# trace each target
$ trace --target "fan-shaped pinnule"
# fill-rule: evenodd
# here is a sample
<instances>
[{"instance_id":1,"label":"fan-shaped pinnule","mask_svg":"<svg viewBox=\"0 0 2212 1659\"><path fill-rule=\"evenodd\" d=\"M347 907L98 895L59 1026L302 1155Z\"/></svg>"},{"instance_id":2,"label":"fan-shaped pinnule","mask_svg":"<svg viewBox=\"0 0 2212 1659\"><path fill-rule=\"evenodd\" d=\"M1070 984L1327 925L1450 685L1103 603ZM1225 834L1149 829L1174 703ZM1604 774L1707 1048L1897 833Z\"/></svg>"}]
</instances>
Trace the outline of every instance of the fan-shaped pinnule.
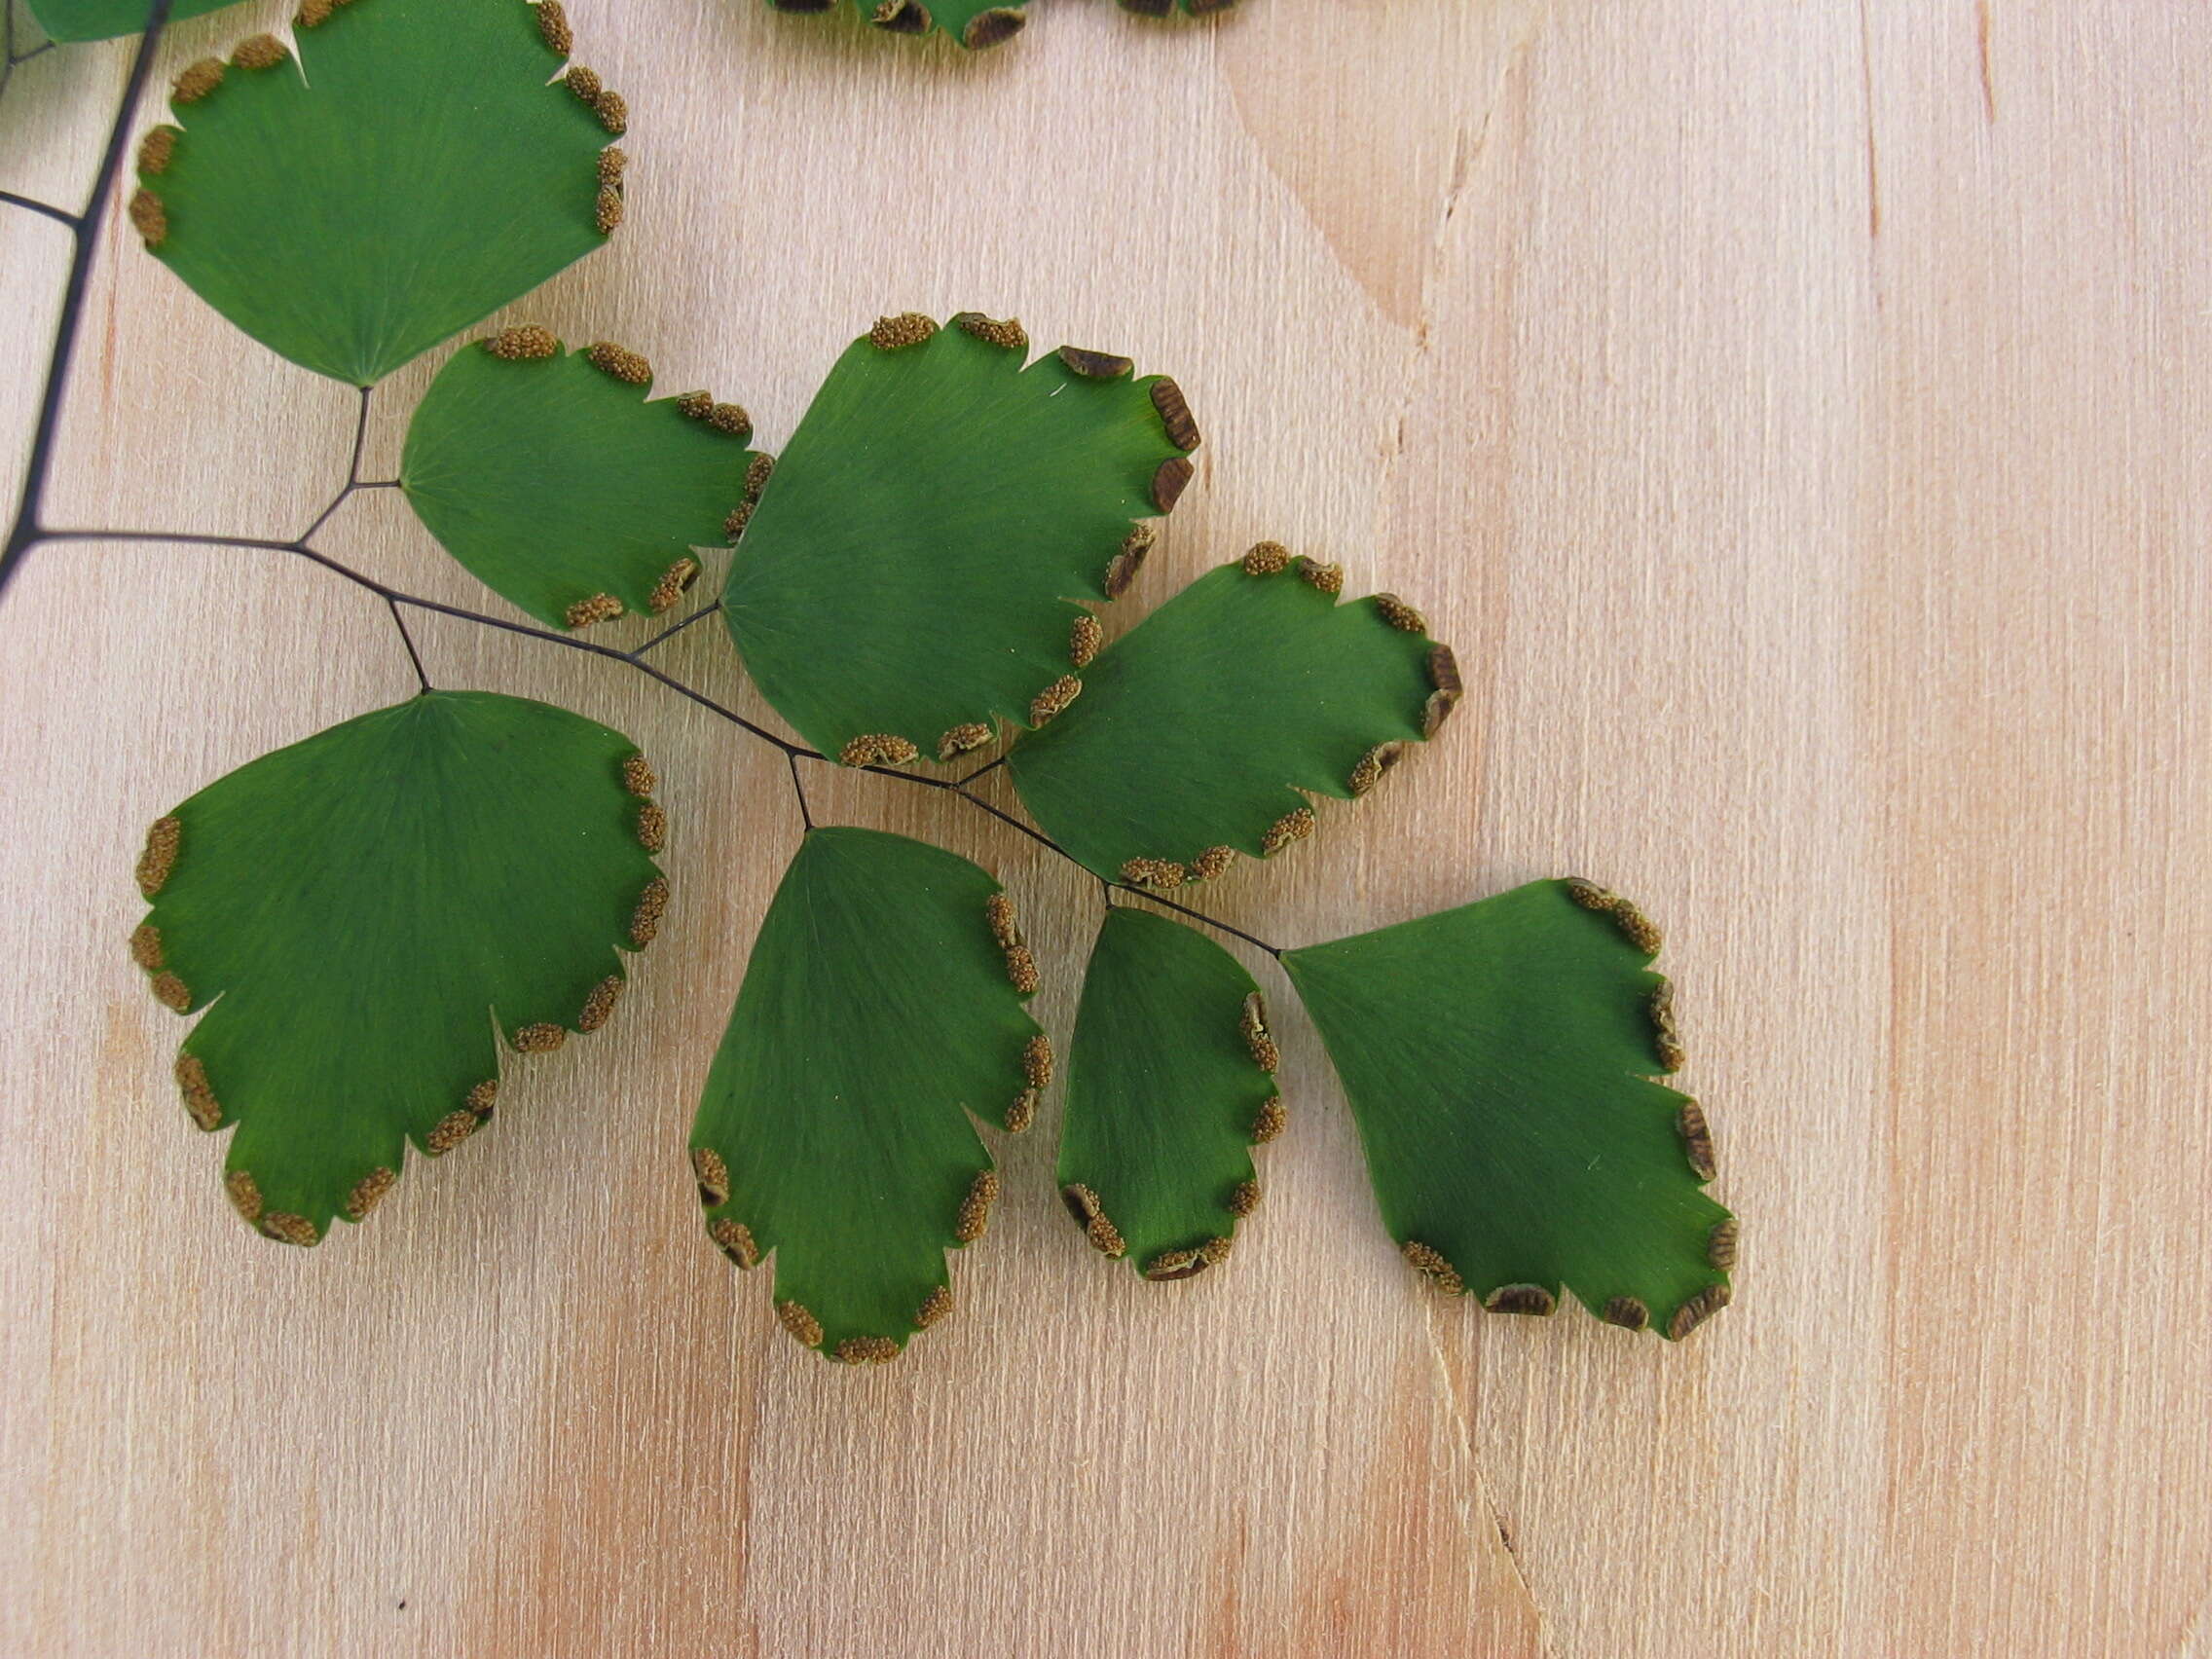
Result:
<instances>
[{"instance_id":1,"label":"fan-shaped pinnule","mask_svg":"<svg viewBox=\"0 0 2212 1659\"><path fill-rule=\"evenodd\" d=\"M619 949L641 949L656 931L669 890L651 858L667 831L650 768L624 735L542 703L488 693L435 691L350 720L238 768L155 822L136 874L151 908L129 944L157 998L179 1013L207 1010L184 1042L175 1071L188 1112L203 1129L237 1125L227 1160L233 1200L266 1235L313 1244L336 1215L359 1221L400 1175L408 1145L434 1156L460 1144L490 1117L500 1087L499 1033L520 1052L542 1052L605 1022L625 983Z\"/></svg>"},{"instance_id":2,"label":"fan-shaped pinnule","mask_svg":"<svg viewBox=\"0 0 2212 1659\"><path fill-rule=\"evenodd\" d=\"M622 153L608 143L627 126L626 102L583 66L549 84L571 40L557 0L308 0L297 17L296 51L265 34L185 69L172 88L177 126L155 127L141 142L130 218L151 251L235 324L278 353L317 373L364 387L526 292L599 245L621 218Z\"/></svg>"},{"instance_id":3,"label":"fan-shaped pinnule","mask_svg":"<svg viewBox=\"0 0 2212 1659\"><path fill-rule=\"evenodd\" d=\"M1038 726L1071 705L1082 687L1074 669L1088 612L1079 603L1120 596L1152 539L1146 517L1168 511L1190 475L1198 432L1175 382L1134 376L1129 359L1067 348L1026 363L1028 337L1019 324L963 313L942 328L926 315L886 317L843 354L777 461L738 543L724 594L724 621L761 693L809 743L850 764L901 764L925 755L947 760L992 741L994 720Z\"/></svg>"},{"instance_id":4,"label":"fan-shaped pinnule","mask_svg":"<svg viewBox=\"0 0 2212 1659\"><path fill-rule=\"evenodd\" d=\"M694 549L721 544L726 518L743 502L756 453L747 447L751 422L742 408L702 391L647 401L652 373L643 356L605 341L569 353L547 329L524 324L457 351L433 383L411 421L400 475L402 490L426 527L461 564L520 608L555 627L578 627L628 611L660 613L680 602L702 570Z\"/></svg>"},{"instance_id":5,"label":"fan-shaped pinnule","mask_svg":"<svg viewBox=\"0 0 2212 1659\"><path fill-rule=\"evenodd\" d=\"M24 0L30 15L44 33L55 42L71 43L106 40L142 32L152 12L151 0ZM236 0L174 0L167 18L172 23L219 10Z\"/></svg>"},{"instance_id":6,"label":"fan-shaped pinnule","mask_svg":"<svg viewBox=\"0 0 2212 1659\"><path fill-rule=\"evenodd\" d=\"M1057 1173L1062 1198L1093 1247L1157 1280L1185 1279L1227 1260L1238 1220L1256 1209L1261 1195L1250 1148L1279 1132L1284 1116L1273 1075L1278 1060L1262 993L1240 964L1221 946L1179 922L1131 905L1108 908L1089 960L1070 1056Z\"/></svg>"},{"instance_id":7,"label":"fan-shaped pinnule","mask_svg":"<svg viewBox=\"0 0 2212 1659\"><path fill-rule=\"evenodd\" d=\"M911 1335L951 1309L945 1253L983 1235L1000 1180L968 1114L1013 1118L1040 1064L1041 1032L1022 1006L1038 980L1011 901L985 871L955 855L899 835L841 827L809 830L782 881L761 927L695 1120L689 1156L711 1240L741 1269L774 1252L774 1299L785 1330L832 1358L858 1363L893 1358Z\"/></svg>"},{"instance_id":8,"label":"fan-shaped pinnule","mask_svg":"<svg viewBox=\"0 0 2212 1659\"><path fill-rule=\"evenodd\" d=\"M1316 821L1306 793L1348 798L1367 793L1412 743L1435 732L1460 693L1453 653L1429 638L1420 613L1389 594L1339 605L1343 571L1264 541L1237 563L1211 571L1154 612L1090 665L1082 699L1049 728L1016 744L1008 761L1022 799L1040 826L1087 866L1105 878L1160 890L1223 873L1240 854L1270 857L1311 832Z\"/></svg>"},{"instance_id":9,"label":"fan-shaped pinnule","mask_svg":"<svg viewBox=\"0 0 2212 1659\"><path fill-rule=\"evenodd\" d=\"M1697 1103L1651 1079L1682 1062L1668 982L1645 966L1659 947L1658 930L1629 902L1584 881L1539 881L1482 902L1333 942L1285 951L1280 959L1321 1034L1352 1107L1385 1225L1410 1263L1447 1292L1471 1293L1495 1311L1551 1313L1563 1284L1608 1322L1680 1338L1728 1302L1738 1235L1736 1219L1700 1190L1714 1175L1711 1131Z\"/></svg>"}]
</instances>

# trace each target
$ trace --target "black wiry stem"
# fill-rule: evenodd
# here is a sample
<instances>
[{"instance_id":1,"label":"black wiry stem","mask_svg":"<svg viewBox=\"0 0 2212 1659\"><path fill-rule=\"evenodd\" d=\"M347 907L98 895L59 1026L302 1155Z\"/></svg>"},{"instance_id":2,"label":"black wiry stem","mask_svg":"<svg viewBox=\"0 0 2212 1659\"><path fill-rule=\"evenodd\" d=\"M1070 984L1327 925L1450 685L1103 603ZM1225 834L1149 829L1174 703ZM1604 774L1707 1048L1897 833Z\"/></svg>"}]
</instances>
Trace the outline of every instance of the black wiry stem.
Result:
<instances>
[{"instance_id":1,"label":"black wiry stem","mask_svg":"<svg viewBox=\"0 0 2212 1659\"><path fill-rule=\"evenodd\" d=\"M792 765L793 781L808 827L814 827L797 780L796 761L831 762L830 756L761 726L642 657L658 637L630 651L396 590L298 540L291 541L188 533L64 530L47 532L44 538L58 541L167 542L282 552L303 558L386 601L396 616L400 608L409 608L540 641L623 663L782 752ZM1053 838L968 790L965 779L939 778L881 765L856 769L952 794L1071 863L1081 863ZM1279 957L1281 949L1238 928L1143 888L1114 881L1105 885L1135 895Z\"/></svg>"},{"instance_id":2,"label":"black wiry stem","mask_svg":"<svg viewBox=\"0 0 2212 1659\"><path fill-rule=\"evenodd\" d=\"M793 788L804 829L810 832L815 828L804 787L798 769L799 756L794 752L787 752L786 756Z\"/></svg>"},{"instance_id":3,"label":"black wiry stem","mask_svg":"<svg viewBox=\"0 0 2212 1659\"><path fill-rule=\"evenodd\" d=\"M15 49L16 27L14 0L0 0L0 93L4 93L16 67L36 57L53 48L55 42L48 40L19 55ZM24 199L11 198L19 203Z\"/></svg>"},{"instance_id":4,"label":"black wiry stem","mask_svg":"<svg viewBox=\"0 0 2212 1659\"><path fill-rule=\"evenodd\" d=\"M721 601L718 599L673 623L633 649L632 655L641 657L674 636L683 631L706 616L721 610Z\"/></svg>"},{"instance_id":5,"label":"black wiry stem","mask_svg":"<svg viewBox=\"0 0 2212 1659\"><path fill-rule=\"evenodd\" d=\"M362 487L358 477L365 440L371 393L371 387L359 387L355 428L347 479L336 494L295 541L295 545L303 548L351 496Z\"/></svg>"},{"instance_id":6,"label":"black wiry stem","mask_svg":"<svg viewBox=\"0 0 2212 1659\"><path fill-rule=\"evenodd\" d=\"M420 690L424 693L430 692L432 686L416 646L395 599L387 596L386 603L408 655L419 682Z\"/></svg>"},{"instance_id":7,"label":"black wiry stem","mask_svg":"<svg viewBox=\"0 0 2212 1659\"><path fill-rule=\"evenodd\" d=\"M87 207L82 214L66 222L75 244L29 458L16 514L4 544L0 544L0 594L4 592L30 549L44 537L40 519L71 361L79 336L105 204L112 196L127 148L130 125L146 84L173 0L152 0L149 15Z\"/></svg>"},{"instance_id":8,"label":"black wiry stem","mask_svg":"<svg viewBox=\"0 0 2212 1659\"><path fill-rule=\"evenodd\" d=\"M0 0L0 41L4 41L5 53L5 68L11 70L17 65L28 61L52 50L57 43L51 38L20 54L15 49L16 29L16 0ZM6 83L6 73L0 73L0 90L4 90Z\"/></svg>"},{"instance_id":9,"label":"black wiry stem","mask_svg":"<svg viewBox=\"0 0 2212 1659\"><path fill-rule=\"evenodd\" d=\"M1124 883L1110 883L1111 888L1134 894L1152 903L1251 944L1279 959L1283 950L1249 933L1146 889Z\"/></svg>"},{"instance_id":10,"label":"black wiry stem","mask_svg":"<svg viewBox=\"0 0 2212 1659\"><path fill-rule=\"evenodd\" d=\"M5 190L0 190L0 203L25 208L48 217L73 229L81 222L79 216L45 202Z\"/></svg>"}]
</instances>

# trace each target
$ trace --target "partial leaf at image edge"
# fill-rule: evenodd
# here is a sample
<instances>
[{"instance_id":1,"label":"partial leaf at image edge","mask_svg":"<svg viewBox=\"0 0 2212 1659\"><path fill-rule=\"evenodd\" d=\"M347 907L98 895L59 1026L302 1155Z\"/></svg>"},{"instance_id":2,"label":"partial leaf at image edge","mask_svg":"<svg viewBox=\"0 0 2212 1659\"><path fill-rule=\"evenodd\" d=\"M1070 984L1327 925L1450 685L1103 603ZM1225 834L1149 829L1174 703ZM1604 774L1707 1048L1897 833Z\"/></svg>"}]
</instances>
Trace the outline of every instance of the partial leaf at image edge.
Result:
<instances>
[{"instance_id":1,"label":"partial leaf at image edge","mask_svg":"<svg viewBox=\"0 0 2212 1659\"><path fill-rule=\"evenodd\" d=\"M1148 18L1167 18L1179 13L1196 18L1228 11L1237 4L1237 0L1118 0L1124 11Z\"/></svg>"},{"instance_id":2,"label":"partial leaf at image edge","mask_svg":"<svg viewBox=\"0 0 2212 1659\"><path fill-rule=\"evenodd\" d=\"M60 44L107 40L141 33L152 11L150 0L24 0L31 16L48 37ZM237 0L174 0L168 19L173 23L219 10Z\"/></svg>"},{"instance_id":3,"label":"partial leaf at image edge","mask_svg":"<svg viewBox=\"0 0 2212 1659\"><path fill-rule=\"evenodd\" d=\"M1020 31L1027 21L1023 0L855 0L862 18L887 33L917 37L940 31L973 51L1000 45ZM772 9L789 14L817 15L832 12L837 0L767 0Z\"/></svg>"},{"instance_id":4,"label":"partial leaf at image edge","mask_svg":"<svg viewBox=\"0 0 2212 1659\"><path fill-rule=\"evenodd\" d=\"M1051 1067L1050 1049L1022 1003L1037 986L1036 967L1006 896L988 873L958 856L903 836L853 828L810 830L785 874L760 929L694 1123L690 1156L711 1240L741 1269L774 1252L774 1297L782 1326L803 1345L852 1364L887 1360L953 1306L944 1253L982 1236L1000 1181L968 1112L1024 1125L1034 1075Z\"/></svg>"},{"instance_id":5,"label":"partial leaf at image edge","mask_svg":"<svg viewBox=\"0 0 2212 1659\"><path fill-rule=\"evenodd\" d=\"M1238 855L1272 856L1311 832L1317 823L1306 794L1351 798L1373 788L1412 744L1436 731L1460 692L1456 665L1415 609L1389 594L1338 604L1341 571L1263 542L1239 562L1202 575L1100 654L1086 676L1084 695L1049 726L1015 745L1008 759L1014 782L1038 825L1087 866L1104 878L1163 890L1225 872Z\"/></svg>"},{"instance_id":6,"label":"partial leaf at image edge","mask_svg":"<svg viewBox=\"0 0 2212 1659\"><path fill-rule=\"evenodd\" d=\"M543 1052L605 1022L626 981L618 949L642 949L656 930L668 892L652 859L667 830L649 768L624 735L549 705L492 693L430 692L335 726L229 773L155 823L137 872L151 908L129 944L158 1000L179 1013L207 1011L183 1043L176 1069L188 1113L205 1130L237 1124L226 1164L232 1200L265 1235L297 1244L316 1243L334 1217L360 1221L401 1175L408 1144L433 1157L461 1144L491 1117L500 1085L499 1033L520 1052Z\"/></svg>"},{"instance_id":7,"label":"partial leaf at image edge","mask_svg":"<svg viewBox=\"0 0 2212 1659\"><path fill-rule=\"evenodd\" d=\"M1170 510L1190 475L1198 433L1176 384L1161 377L1136 378L1128 359L1065 347L1024 365L1029 338L1019 325L963 313L946 326L913 313L883 319L841 356L778 460L738 541L724 592L724 622L761 693L811 745L851 764L902 764L923 756L948 760L995 740L995 722L1041 725L1076 698L1099 625L1080 602L1119 597L1152 542L1146 518Z\"/></svg>"},{"instance_id":8,"label":"partial leaf at image edge","mask_svg":"<svg viewBox=\"0 0 2212 1659\"><path fill-rule=\"evenodd\" d=\"M606 146L627 125L627 106L587 68L571 68L563 87L546 81L571 47L569 24L556 0L306 0L297 28L298 61L271 35L242 42L227 62L208 57L177 78L171 102L181 126L155 127L140 144L130 218L149 249L240 328L293 362L350 384L365 387L551 276L597 246L621 219L622 152Z\"/></svg>"},{"instance_id":9,"label":"partial leaf at image edge","mask_svg":"<svg viewBox=\"0 0 2212 1659\"><path fill-rule=\"evenodd\" d=\"M1188 926L1132 905L1109 907L1089 959L1070 1055L1057 1177L1064 1201L1093 1247L1157 1280L1187 1278L1227 1260L1239 1219L1251 1215L1261 1197L1250 1148L1278 1134L1285 1117L1273 1077L1277 1057L1260 989L1233 955Z\"/></svg>"},{"instance_id":10,"label":"partial leaf at image edge","mask_svg":"<svg viewBox=\"0 0 2212 1659\"><path fill-rule=\"evenodd\" d=\"M1354 1112L1383 1221L1409 1261L1448 1292L1470 1293L1498 1312L1551 1313L1563 1284L1608 1322L1680 1338L1727 1303L1737 1245L1737 1221L1700 1190L1714 1175L1712 1133L1697 1103L1651 1079L1682 1063L1668 982L1645 967L1658 947L1657 930L1629 903L1585 881L1539 881L1482 902L1345 940L1284 952L1281 961L1320 1031Z\"/></svg>"},{"instance_id":11,"label":"partial leaf at image edge","mask_svg":"<svg viewBox=\"0 0 2212 1659\"><path fill-rule=\"evenodd\" d=\"M702 568L691 549L721 543L727 518L746 498L749 473L760 458L745 447L751 424L743 409L699 391L647 402L651 369L638 354L604 342L571 353L542 327L515 326L454 354L425 393L411 422L399 480L414 510L451 555L495 590L550 626L575 628L629 611L662 612L680 601Z\"/></svg>"}]
</instances>

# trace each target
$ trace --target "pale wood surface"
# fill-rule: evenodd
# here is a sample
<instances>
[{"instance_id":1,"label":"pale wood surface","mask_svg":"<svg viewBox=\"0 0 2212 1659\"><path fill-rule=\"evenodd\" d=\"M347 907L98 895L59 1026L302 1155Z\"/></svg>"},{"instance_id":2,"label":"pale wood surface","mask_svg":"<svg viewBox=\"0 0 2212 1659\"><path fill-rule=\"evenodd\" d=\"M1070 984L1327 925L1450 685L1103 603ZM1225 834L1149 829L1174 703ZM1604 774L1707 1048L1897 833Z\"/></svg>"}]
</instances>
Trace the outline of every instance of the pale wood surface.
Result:
<instances>
[{"instance_id":1,"label":"pale wood surface","mask_svg":"<svg viewBox=\"0 0 2212 1659\"><path fill-rule=\"evenodd\" d=\"M1140 1285L1088 1253L1049 1194L1053 1115L1007 1151L1011 1201L956 1272L962 1311L892 1368L840 1375L775 1335L764 1279L729 1273L701 1240L680 1159L690 1107L796 820L775 756L616 667L444 622L423 633L436 679L548 695L639 734L669 778L679 911L608 1032L526 1067L497 1133L410 1179L373 1223L309 1254L259 1243L235 1222L166 1077L178 1024L148 1000L121 946L140 908L127 875L145 822L227 767L409 689L406 661L375 603L279 556L163 547L47 550L0 611L0 863L12 970L0 983L0 1651L43 1655L948 1655L2195 1656L2212 1653L2208 1283L2212 568L2207 562L2212 12L2188 0L1259 0L1210 28L1143 26L1099 0L1043 2L1025 38L977 61L719 0L572 0L583 55L632 99L635 181L624 234L515 313L649 353L670 389L710 383L780 438L838 348L880 311L980 308L1179 376L1210 440L1140 601L1271 534L1418 600L1459 647L1472 694L1446 742L1282 864L1214 897L1263 935L1303 942L1571 870L1622 887L1659 917L1747 1246L1737 1307L1678 1350L1570 1314L1537 1325L1424 1298L1377 1225L1339 1091L1274 971L1295 1124L1262 1161L1270 1198L1229 1270L1172 1290ZM292 535L341 475L350 398L239 338L125 236L101 252L53 516L69 523ZM1057 968L1039 1012L1064 1040L1096 895L1067 867L922 792L866 779L821 789L830 815L931 833L1004 873ZM126 54L82 47L29 64L0 110L0 185L71 200L88 176ZM62 265L56 227L0 210L0 480L11 495ZM413 590L498 609L384 495L349 506L329 545ZM378 394L369 471L385 476L437 352ZM721 639L702 627L669 665L758 712ZM277 15L260 3L178 30L171 66Z\"/></svg>"}]
</instances>

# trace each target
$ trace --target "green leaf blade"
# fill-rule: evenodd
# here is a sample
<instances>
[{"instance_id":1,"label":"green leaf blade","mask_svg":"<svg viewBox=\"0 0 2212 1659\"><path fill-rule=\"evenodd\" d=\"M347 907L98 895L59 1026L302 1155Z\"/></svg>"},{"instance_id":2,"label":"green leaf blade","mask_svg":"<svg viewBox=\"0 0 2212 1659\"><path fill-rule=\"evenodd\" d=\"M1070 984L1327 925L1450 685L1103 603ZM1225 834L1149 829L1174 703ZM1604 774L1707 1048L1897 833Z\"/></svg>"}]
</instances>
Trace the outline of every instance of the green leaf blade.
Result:
<instances>
[{"instance_id":1,"label":"green leaf blade","mask_svg":"<svg viewBox=\"0 0 2212 1659\"><path fill-rule=\"evenodd\" d=\"M1008 764L1025 805L1047 832L1094 872L1109 879L1168 887L1223 868L1230 853L1268 856L1309 830L1312 821L1304 793L1346 798L1364 792L1407 745L1432 731L1456 693L1456 671L1412 608L1384 596L1338 605L1331 567L1260 558L1213 570L1154 612L1091 665L1082 697L1048 726L1014 747Z\"/></svg>"},{"instance_id":2,"label":"green leaf blade","mask_svg":"<svg viewBox=\"0 0 2212 1659\"><path fill-rule=\"evenodd\" d=\"M697 395L646 401L650 371L634 353L602 345L567 353L544 330L516 327L455 354L433 383L412 418L401 469L401 489L427 529L458 561L509 601L553 627L578 627L621 610L658 613L676 603L700 570L692 549L720 543L727 515L745 498L747 470L757 457L744 445L751 428L741 409Z\"/></svg>"},{"instance_id":3,"label":"green leaf blade","mask_svg":"<svg viewBox=\"0 0 2212 1659\"><path fill-rule=\"evenodd\" d=\"M1164 510L1189 464L1169 432L1169 410L1184 443L1198 441L1170 381L1132 378L1125 361L1063 351L1023 366L1026 335L968 313L943 329L917 315L885 320L843 354L779 459L738 545L724 596L724 621L761 692L808 741L829 755L868 760L959 753L954 734L1000 719L1034 724L1039 696L1072 676L1071 638L1086 601L1109 597L1109 570L1134 542L1125 571L1150 539L1134 523ZM854 749L865 738L893 744Z\"/></svg>"},{"instance_id":4,"label":"green leaf blade","mask_svg":"<svg viewBox=\"0 0 2212 1659\"><path fill-rule=\"evenodd\" d=\"M133 218L152 252L236 325L286 358L347 384L366 386L541 282L602 243L602 152L612 125L576 94L546 82L560 61L549 53L536 9L521 0L352 0L298 35L299 62L281 56L260 68L198 64L181 76L173 105L183 129L161 128L142 148Z\"/></svg>"},{"instance_id":5,"label":"green leaf blade","mask_svg":"<svg viewBox=\"0 0 2212 1659\"><path fill-rule=\"evenodd\" d=\"M945 1251L979 1237L997 1184L988 1154L963 1108L996 1117L1022 1091L1026 1057L1040 1035L991 918L1001 889L982 869L939 848L878 831L840 828L810 830L770 904L702 1099L690 1144L711 1237L743 1267L774 1251L775 1299L787 1329L808 1346L855 1362L888 1358L949 1305Z\"/></svg>"},{"instance_id":6,"label":"green leaf blade","mask_svg":"<svg viewBox=\"0 0 2212 1659\"><path fill-rule=\"evenodd\" d=\"M151 11L150 0L25 0L32 17L49 39L65 44L105 40L137 34L143 30ZM175 0L167 19L172 23L219 10L236 0Z\"/></svg>"},{"instance_id":7,"label":"green leaf blade","mask_svg":"<svg viewBox=\"0 0 2212 1659\"><path fill-rule=\"evenodd\" d=\"M271 1236L312 1244L339 1214L355 1220L401 1172L408 1144L433 1154L459 1144L491 1113L499 1075L498 1033L534 1051L602 1023L624 980L617 947L641 944L640 912L667 891L651 859L666 823L642 795L635 747L621 734L541 703L484 693L433 692L349 721L240 768L189 799L157 826L140 877L153 904L132 948L169 1007L207 1012L182 1045L178 1074L188 1107L205 1128L237 1124L228 1158L234 1196Z\"/></svg>"},{"instance_id":8,"label":"green leaf blade","mask_svg":"<svg viewBox=\"0 0 2212 1659\"><path fill-rule=\"evenodd\" d=\"M1657 937L1631 907L1582 883L1544 880L1476 903L1342 940L1284 952L1282 962L1322 1035L1353 1109L1385 1225L1418 1267L1487 1301L1521 1286L1555 1297L1563 1282L1601 1317L1679 1337L1726 1301L1734 1247L1733 1218L1700 1190L1711 1173L1709 1137L1692 1101L1651 1079L1678 1062L1664 979L1645 969Z\"/></svg>"},{"instance_id":9,"label":"green leaf blade","mask_svg":"<svg viewBox=\"0 0 2212 1659\"><path fill-rule=\"evenodd\" d=\"M1226 1259L1238 1220L1250 1213L1260 1198L1250 1146L1276 1133L1282 1114L1259 988L1234 956L1192 929L1154 913L1125 905L1109 908L1089 961L1071 1051L1057 1177L1064 1197L1095 1247L1153 1278L1187 1278Z\"/></svg>"}]
</instances>

